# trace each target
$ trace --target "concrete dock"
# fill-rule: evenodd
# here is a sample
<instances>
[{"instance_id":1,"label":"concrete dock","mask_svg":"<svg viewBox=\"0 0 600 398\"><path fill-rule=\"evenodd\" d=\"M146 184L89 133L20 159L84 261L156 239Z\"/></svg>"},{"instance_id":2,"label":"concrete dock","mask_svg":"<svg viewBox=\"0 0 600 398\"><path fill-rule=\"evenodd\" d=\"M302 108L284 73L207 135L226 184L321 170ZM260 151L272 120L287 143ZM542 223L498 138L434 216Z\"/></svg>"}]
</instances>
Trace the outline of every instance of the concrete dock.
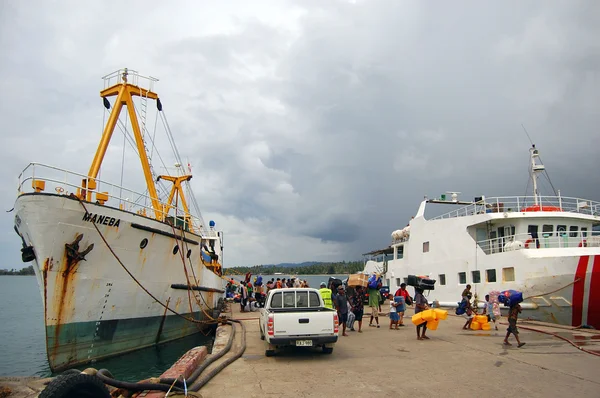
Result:
<instances>
[{"instance_id":1,"label":"concrete dock","mask_svg":"<svg viewBox=\"0 0 600 398\"><path fill-rule=\"evenodd\" d=\"M440 322L438 330L428 332L429 340L417 341L415 328L408 316L400 330L389 330L389 318L382 315L379 319L382 328L368 327L369 318L364 318L362 333L348 331L349 337L340 337L332 355L327 355L316 349L288 349L272 357L265 357L265 344L259 337L258 312L240 313L238 305L233 304L230 316L236 319L243 319L247 330L247 348L243 356L212 379L200 392L204 397L223 396L258 397L272 396L301 397L320 397L337 393L360 397L413 394L420 397L459 396L511 397L515 395L526 397L564 397L575 396L600 397L600 357L584 352L565 341L545 334L524 329L525 327L556 333L593 352L600 353L600 331L580 330L575 331L546 324L522 322L519 335L526 345L519 349L511 336L513 347L505 347L502 343L507 325L499 324L499 331L463 331L464 318L452 316ZM238 332L232 352L241 339Z\"/></svg>"},{"instance_id":2,"label":"concrete dock","mask_svg":"<svg viewBox=\"0 0 600 398\"><path fill-rule=\"evenodd\" d=\"M368 327L369 317L364 318L363 333L348 331L349 337L340 337L332 355L323 354L321 350L306 348L289 348L277 353L275 357L265 357L265 343L259 337L258 312L239 313L239 305L233 304L225 315L233 319L242 320L246 328L246 349L243 356L220 372L199 391L202 397L226 396L233 397L319 397L336 394L364 397L413 394L420 397L458 396L525 397L600 397L600 356L582 352L581 348L600 355L600 330L575 330L554 325L523 321L519 324L521 340L527 344L519 349L511 336L512 347L505 347L502 343L507 325L501 320L498 331L479 331L463 330L464 318L453 316L439 323L438 330L426 332L430 340L417 341L414 325L410 322L411 310L405 320L406 326L396 330L389 330L389 318L382 314L379 319L381 328ZM0 397L35 398L49 380L32 377L0 378ZM219 326L212 355L227 344L232 325ZM206 370L203 374L231 356L240 347L242 339L241 327L235 323L236 333L232 350ZM172 367L181 373L180 366L186 366L185 357ZM196 348L187 353L202 351L202 359L206 356L205 349ZM555 333L567 341L541 332ZM164 396L164 392L141 395Z\"/></svg>"}]
</instances>

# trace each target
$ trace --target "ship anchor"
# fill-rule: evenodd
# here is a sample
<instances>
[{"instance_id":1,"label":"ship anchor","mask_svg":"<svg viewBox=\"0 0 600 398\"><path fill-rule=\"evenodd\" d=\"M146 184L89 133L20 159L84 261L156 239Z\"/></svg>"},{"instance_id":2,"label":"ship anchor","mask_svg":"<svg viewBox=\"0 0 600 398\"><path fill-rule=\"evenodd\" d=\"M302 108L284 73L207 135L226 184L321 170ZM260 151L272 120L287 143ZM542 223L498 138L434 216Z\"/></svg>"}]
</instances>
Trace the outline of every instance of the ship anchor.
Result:
<instances>
[{"instance_id":1,"label":"ship anchor","mask_svg":"<svg viewBox=\"0 0 600 398\"><path fill-rule=\"evenodd\" d=\"M78 234L75 239L72 243L66 243L65 246L66 252L68 259L72 260L74 265L75 264L82 260L86 262L85 256L94 248L94 244L90 244L86 249L79 253L79 243L83 238L83 234Z\"/></svg>"}]
</instances>

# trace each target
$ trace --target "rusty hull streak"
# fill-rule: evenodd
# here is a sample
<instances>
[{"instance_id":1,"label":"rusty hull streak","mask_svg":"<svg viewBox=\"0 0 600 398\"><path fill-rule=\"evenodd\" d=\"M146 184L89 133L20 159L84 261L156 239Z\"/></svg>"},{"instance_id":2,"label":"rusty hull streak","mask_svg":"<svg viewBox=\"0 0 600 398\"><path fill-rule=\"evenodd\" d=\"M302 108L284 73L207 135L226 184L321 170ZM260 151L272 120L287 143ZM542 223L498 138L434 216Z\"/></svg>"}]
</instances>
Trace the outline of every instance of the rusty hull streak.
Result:
<instances>
[{"instance_id":1,"label":"rusty hull streak","mask_svg":"<svg viewBox=\"0 0 600 398\"><path fill-rule=\"evenodd\" d=\"M69 257L65 248L61 263L56 273L53 300L53 309L56 316L56 322L54 334L54 345L51 352L53 357L56 357L60 343L59 339L62 325L66 323L68 316L73 313L74 307L74 299L76 270L77 266L80 261ZM78 236L75 233L75 238Z\"/></svg>"}]
</instances>

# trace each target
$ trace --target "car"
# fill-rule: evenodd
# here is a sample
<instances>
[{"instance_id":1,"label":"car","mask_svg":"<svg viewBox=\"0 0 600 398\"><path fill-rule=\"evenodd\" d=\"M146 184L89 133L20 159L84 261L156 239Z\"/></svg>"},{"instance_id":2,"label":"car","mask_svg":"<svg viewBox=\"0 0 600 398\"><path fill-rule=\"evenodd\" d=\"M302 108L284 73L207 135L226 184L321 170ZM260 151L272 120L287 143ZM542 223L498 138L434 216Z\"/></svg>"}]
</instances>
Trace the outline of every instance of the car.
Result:
<instances>
[{"instance_id":1,"label":"car","mask_svg":"<svg viewBox=\"0 0 600 398\"><path fill-rule=\"evenodd\" d=\"M259 327L261 339L266 343L265 356L273 356L277 349L285 346L306 347L319 347L327 354L331 354L338 339L339 323L337 311L325 307L322 296L317 289L309 288L289 288L285 289L274 289L268 292L264 307L260 309Z\"/></svg>"}]
</instances>

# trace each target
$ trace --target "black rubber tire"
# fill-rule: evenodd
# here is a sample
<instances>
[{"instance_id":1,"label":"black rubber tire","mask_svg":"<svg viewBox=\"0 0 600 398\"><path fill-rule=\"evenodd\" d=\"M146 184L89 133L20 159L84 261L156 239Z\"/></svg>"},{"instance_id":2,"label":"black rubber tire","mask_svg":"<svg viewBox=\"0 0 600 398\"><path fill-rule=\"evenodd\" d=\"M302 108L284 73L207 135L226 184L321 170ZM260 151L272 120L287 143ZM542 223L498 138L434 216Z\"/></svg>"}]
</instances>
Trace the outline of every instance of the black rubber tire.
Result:
<instances>
[{"instance_id":1,"label":"black rubber tire","mask_svg":"<svg viewBox=\"0 0 600 398\"><path fill-rule=\"evenodd\" d=\"M333 347L323 347L323 353L326 354L332 354L333 350Z\"/></svg>"},{"instance_id":2,"label":"black rubber tire","mask_svg":"<svg viewBox=\"0 0 600 398\"><path fill-rule=\"evenodd\" d=\"M267 357L271 357L275 355L275 350L267 350L269 349L265 350L265 356Z\"/></svg>"},{"instance_id":3,"label":"black rubber tire","mask_svg":"<svg viewBox=\"0 0 600 398\"><path fill-rule=\"evenodd\" d=\"M109 391L99 378L85 374L80 374L68 373L59 376L52 380L39 396L39 398L111 398Z\"/></svg>"}]
</instances>

